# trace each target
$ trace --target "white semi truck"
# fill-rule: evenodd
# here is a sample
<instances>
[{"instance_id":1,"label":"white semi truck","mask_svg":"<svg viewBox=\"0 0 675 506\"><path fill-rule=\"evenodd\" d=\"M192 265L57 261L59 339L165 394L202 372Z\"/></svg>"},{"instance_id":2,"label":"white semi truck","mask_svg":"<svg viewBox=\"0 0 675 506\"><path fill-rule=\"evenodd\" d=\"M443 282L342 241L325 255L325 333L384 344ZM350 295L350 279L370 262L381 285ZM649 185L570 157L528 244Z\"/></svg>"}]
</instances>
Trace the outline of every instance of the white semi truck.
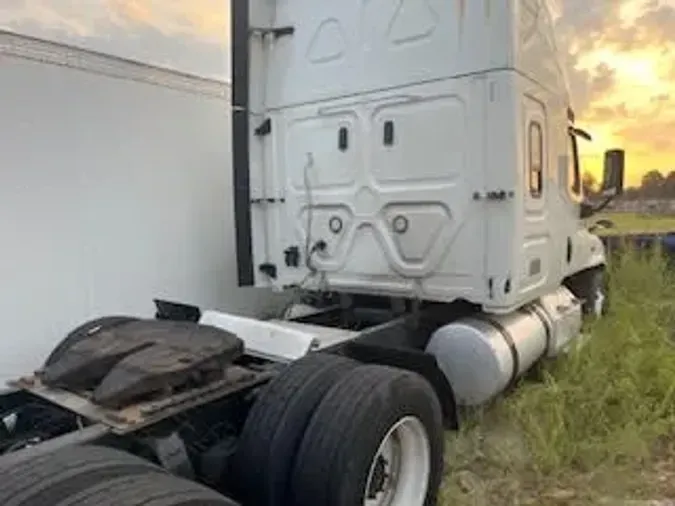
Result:
<instances>
[{"instance_id":1,"label":"white semi truck","mask_svg":"<svg viewBox=\"0 0 675 506\"><path fill-rule=\"evenodd\" d=\"M12 382L13 390L0 398L0 480L0 502L7 505L73 505L416 506L435 505L443 476L444 430L458 428L457 406L482 404L512 386L536 361L561 354L579 334L584 316L601 316L605 309L603 245L583 224L597 210L584 202L578 144L591 138L576 125L545 0L483 1L335 2L238 0L231 3L234 202L239 285L273 287L291 294L291 303L274 319L258 320L158 299L155 320L113 315L86 323L69 334L46 360L43 369ZM607 151L602 193L609 200L623 191L624 152Z\"/></svg>"}]
</instances>

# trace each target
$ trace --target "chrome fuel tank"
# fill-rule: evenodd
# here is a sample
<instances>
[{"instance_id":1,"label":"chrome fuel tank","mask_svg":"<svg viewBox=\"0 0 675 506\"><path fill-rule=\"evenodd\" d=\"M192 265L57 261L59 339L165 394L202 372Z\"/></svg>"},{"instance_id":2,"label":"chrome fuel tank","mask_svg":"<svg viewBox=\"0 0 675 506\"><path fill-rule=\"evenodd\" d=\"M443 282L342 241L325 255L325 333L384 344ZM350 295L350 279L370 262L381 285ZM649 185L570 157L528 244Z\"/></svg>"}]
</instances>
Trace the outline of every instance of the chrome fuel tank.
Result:
<instances>
[{"instance_id":1,"label":"chrome fuel tank","mask_svg":"<svg viewBox=\"0 0 675 506\"><path fill-rule=\"evenodd\" d=\"M560 289L542 298L535 303L505 315L494 315L480 314L451 323L440 328L433 334L427 346L427 352L435 356L440 367L453 388L458 404L472 406L483 404L510 386L537 361L544 356L554 356L562 351L579 333L581 325L581 313L579 301L565 288Z\"/></svg>"}]
</instances>

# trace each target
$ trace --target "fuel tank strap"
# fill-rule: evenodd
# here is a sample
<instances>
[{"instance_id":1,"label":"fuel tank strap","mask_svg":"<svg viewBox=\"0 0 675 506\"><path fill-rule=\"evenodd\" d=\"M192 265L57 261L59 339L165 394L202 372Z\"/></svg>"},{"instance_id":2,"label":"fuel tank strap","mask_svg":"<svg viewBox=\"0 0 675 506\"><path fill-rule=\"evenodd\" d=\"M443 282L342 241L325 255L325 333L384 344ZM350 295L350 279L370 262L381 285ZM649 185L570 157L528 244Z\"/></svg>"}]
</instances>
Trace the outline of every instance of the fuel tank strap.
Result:
<instances>
[{"instance_id":1,"label":"fuel tank strap","mask_svg":"<svg viewBox=\"0 0 675 506\"><path fill-rule=\"evenodd\" d=\"M552 327L551 322L544 308L543 308L537 304L533 304L522 308L520 311L527 315L535 317L539 319L544 327L546 338L546 352L548 353L551 348L553 337L553 331Z\"/></svg>"},{"instance_id":2,"label":"fuel tank strap","mask_svg":"<svg viewBox=\"0 0 675 506\"><path fill-rule=\"evenodd\" d=\"M481 319L495 328L503 338L509 348L513 362L513 367L511 375L506 388L507 389L511 388L516 382L519 376L520 364L520 357L516 346L512 336L510 333L498 320L494 319L487 315L483 314L480 318Z\"/></svg>"}]
</instances>

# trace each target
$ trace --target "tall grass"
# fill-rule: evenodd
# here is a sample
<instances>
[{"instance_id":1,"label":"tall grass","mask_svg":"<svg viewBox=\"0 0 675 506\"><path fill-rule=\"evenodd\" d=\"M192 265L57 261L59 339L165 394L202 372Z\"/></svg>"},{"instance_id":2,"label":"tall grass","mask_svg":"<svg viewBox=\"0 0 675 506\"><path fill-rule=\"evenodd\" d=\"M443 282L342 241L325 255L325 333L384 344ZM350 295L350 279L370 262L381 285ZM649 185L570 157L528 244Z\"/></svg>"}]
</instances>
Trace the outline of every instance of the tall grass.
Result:
<instances>
[{"instance_id":1,"label":"tall grass","mask_svg":"<svg viewBox=\"0 0 675 506\"><path fill-rule=\"evenodd\" d=\"M601 218L608 219L614 223L614 228L601 230L600 233L604 235L618 235L634 233L675 233L675 216L671 216L655 214L645 214L622 212L609 212L602 215L593 217L591 221L596 222Z\"/></svg>"},{"instance_id":2,"label":"tall grass","mask_svg":"<svg viewBox=\"0 0 675 506\"><path fill-rule=\"evenodd\" d=\"M563 358L542 367L541 382L529 382L504 401L499 408L504 417L520 429L528 444L533 469L538 475L550 476L571 470L587 472L599 466L611 466L629 462L638 462L649 458L658 439L675 432L675 346L673 332L675 328L675 280L660 255L640 256L636 253L628 253L609 267L610 315L588 326L586 330L590 337L583 346Z\"/></svg>"},{"instance_id":3,"label":"tall grass","mask_svg":"<svg viewBox=\"0 0 675 506\"><path fill-rule=\"evenodd\" d=\"M460 432L448 435L447 471L440 502L443 506L569 505L626 504L621 498L675 497L675 466L675 334L675 277L658 254L647 256L630 253L613 262L609 269L610 315L586 326L584 344L556 360L543 364L513 392L477 413L471 413Z\"/></svg>"}]
</instances>

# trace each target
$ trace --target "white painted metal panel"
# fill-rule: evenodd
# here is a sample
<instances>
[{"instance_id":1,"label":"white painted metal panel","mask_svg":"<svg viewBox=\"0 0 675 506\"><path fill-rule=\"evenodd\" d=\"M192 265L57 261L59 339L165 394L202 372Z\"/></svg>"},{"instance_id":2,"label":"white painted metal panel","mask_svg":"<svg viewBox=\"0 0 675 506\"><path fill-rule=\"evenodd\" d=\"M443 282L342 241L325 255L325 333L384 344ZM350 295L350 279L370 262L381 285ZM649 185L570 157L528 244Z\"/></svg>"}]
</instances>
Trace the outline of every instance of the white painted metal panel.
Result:
<instances>
[{"instance_id":1,"label":"white painted metal panel","mask_svg":"<svg viewBox=\"0 0 675 506\"><path fill-rule=\"evenodd\" d=\"M285 36L252 37L250 57L252 67L250 118L255 127L268 118L272 125L266 136L251 136L251 189L258 201L252 206L253 246L256 262L277 265L276 277L258 270L255 281L259 286L304 283L345 292L396 295L446 302L465 298L491 312L509 312L557 287L563 276L563 262L569 264L566 243L578 226L578 203L566 203L559 197L564 184L555 178L567 146L569 99L548 0L402 0L398 2L346 0L342 2L287 0L283 2L252 2L251 26L284 29ZM543 185L536 197L530 193L529 173L540 175ZM540 133L536 147L527 141L531 121L537 123ZM538 155L537 170L529 170L526 160Z\"/></svg>"},{"instance_id":2,"label":"white painted metal panel","mask_svg":"<svg viewBox=\"0 0 675 506\"><path fill-rule=\"evenodd\" d=\"M267 87L267 107L277 108L436 81L509 66L511 58L511 3L496 0L399 0L340 1L288 0L274 3L276 10L274 17L276 27L293 26L296 32L291 36L268 41L269 61L269 82L275 84Z\"/></svg>"},{"instance_id":3,"label":"white painted metal panel","mask_svg":"<svg viewBox=\"0 0 675 506\"><path fill-rule=\"evenodd\" d=\"M271 180L277 184L284 197L283 205L267 206L268 243L277 246L269 250L267 260L279 266L278 285L296 283L310 274L306 266L286 266L285 251L290 247L298 247L303 258L307 258L306 245L324 241L327 248L312 256L312 262L333 289L389 295L394 294L448 300L460 297L480 300L483 283L483 221L474 219L484 205L473 197L485 187L483 167L476 161L483 149L483 115L485 88L483 80L467 77L363 96L358 101L346 99L281 110L272 115L277 139L270 167ZM341 147L341 136L347 140Z\"/></svg>"},{"instance_id":4,"label":"white painted metal panel","mask_svg":"<svg viewBox=\"0 0 675 506\"><path fill-rule=\"evenodd\" d=\"M118 312L151 316L153 296L183 301L201 306L252 315L268 307L271 295L266 291L237 289L231 173L229 89L225 83L209 81L45 42L0 32L0 382L35 368L64 333L87 318Z\"/></svg>"}]
</instances>

